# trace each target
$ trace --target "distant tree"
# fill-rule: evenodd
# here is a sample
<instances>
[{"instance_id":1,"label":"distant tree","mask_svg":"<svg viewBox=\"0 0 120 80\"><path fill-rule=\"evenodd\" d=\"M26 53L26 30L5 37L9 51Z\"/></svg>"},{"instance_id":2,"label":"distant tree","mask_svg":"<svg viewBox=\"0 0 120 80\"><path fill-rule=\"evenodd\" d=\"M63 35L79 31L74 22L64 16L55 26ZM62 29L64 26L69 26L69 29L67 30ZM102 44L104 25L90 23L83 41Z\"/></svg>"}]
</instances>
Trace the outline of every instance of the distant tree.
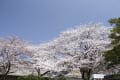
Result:
<instances>
[{"instance_id":1,"label":"distant tree","mask_svg":"<svg viewBox=\"0 0 120 80\"><path fill-rule=\"evenodd\" d=\"M120 64L120 18L113 18L115 19L110 19L109 22L111 25L114 25L114 27L111 31L111 33L109 37L110 37L112 41L111 42L111 49L105 52L104 57L105 55L105 60L111 64Z\"/></svg>"},{"instance_id":2,"label":"distant tree","mask_svg":"<svg viewBox=\"0 0 120 80\"><path fill-rule=\"evenodd\" d=\"M27 43L21 39L17 37L13 36L15 37L10 37L2 39L0 39L0 73L2 76L0 79L0 80L3 79L1 80L6 80L6 76L10 73L14 73L16 68L17 71L17 68L21 66L22 65L26 65L31 64L29 60L25 60L20 56L23 55L31 56L31 50L30 52L27 48Z\"/></svg>"}]
</instances>

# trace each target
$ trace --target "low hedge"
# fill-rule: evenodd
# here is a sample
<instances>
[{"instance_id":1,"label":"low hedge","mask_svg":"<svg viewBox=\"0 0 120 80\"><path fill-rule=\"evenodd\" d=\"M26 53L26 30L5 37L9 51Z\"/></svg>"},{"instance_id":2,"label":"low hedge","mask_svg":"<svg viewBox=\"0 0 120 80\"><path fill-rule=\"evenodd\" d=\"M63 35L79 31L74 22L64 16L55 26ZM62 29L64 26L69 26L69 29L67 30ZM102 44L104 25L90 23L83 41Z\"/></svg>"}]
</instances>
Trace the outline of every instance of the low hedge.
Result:
<instances>
[{"instance_id":1,"label":"low hedge","mask_svg":"<svg viewBox=\"0 0 120 80\"><path fill-rule=\"evenodd\" d=\"M55 79L60 80L66 80L68 79L63 76L55 78L46 77L42 77L30 75L28 76L18 77L17 80L57 80Z\"/></svg>"},{"instance_id":2,"label":"low hedge","mask_svg":"<svg viewBox=\"0 0 120 80\"><path fill-rule=\"evenodd\" d=\"M18 77L17 80L54 80L52 78L46 77L42 77L30 75L28 76Z\"/></svg>"},{"instance_id":3,"label":"low hedge","mask_svg":"<svg viewBox=\"0 0 120 80\"><path fill-rule=\"evenodd\" d=\"M34 76L35 75L22 76L8 75L6 79L7 80L68 80L66 77L62 76L54 78L46 77ZM2 79L1 78L2 76L0 74L0 79L0 80L4 80Z\"/></svg>"}]
</instances>

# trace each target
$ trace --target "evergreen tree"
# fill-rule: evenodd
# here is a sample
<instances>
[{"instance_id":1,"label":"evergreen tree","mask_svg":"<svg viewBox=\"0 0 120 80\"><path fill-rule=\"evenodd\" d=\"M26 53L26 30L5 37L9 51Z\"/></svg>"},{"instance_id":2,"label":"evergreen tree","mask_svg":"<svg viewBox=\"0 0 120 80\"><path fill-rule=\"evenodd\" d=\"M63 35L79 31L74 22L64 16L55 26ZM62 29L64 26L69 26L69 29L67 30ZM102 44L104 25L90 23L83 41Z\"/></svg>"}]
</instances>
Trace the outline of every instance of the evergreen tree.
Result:
<instances>
[{"instance_id":1,"label":"evergreen tree","mask_svg":"<svg viewBox=\"0 0 120 80\"><path fill-rule=\"evenodd\" d=\"M111 63L112 64L120 64L120 18L113 18L115 19L110 19L109 22L111 25L114 25L114 27L111 31L111 33L109 37L110 37L112 41L111 42L112 49L105 52L104 57L105 55L105 60Z\"/></svg>"}]
</instances>

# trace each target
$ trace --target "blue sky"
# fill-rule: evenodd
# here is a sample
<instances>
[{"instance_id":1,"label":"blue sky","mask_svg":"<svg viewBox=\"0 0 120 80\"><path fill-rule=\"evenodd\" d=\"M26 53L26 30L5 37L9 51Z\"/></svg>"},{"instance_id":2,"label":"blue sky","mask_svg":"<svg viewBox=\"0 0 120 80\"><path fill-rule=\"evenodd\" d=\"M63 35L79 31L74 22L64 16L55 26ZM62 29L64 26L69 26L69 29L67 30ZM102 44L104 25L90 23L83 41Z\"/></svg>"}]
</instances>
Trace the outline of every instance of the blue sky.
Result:
<instances>
[{"instance_id":1,"label":"blue sky","mask_svg":"<svg viewBox=\"0 0 120 80\"><path fill-rule=\"evenodd\" d=\"M120 0L0 0L0 37L5 37L11 35L16 35L29 41L33 43L37 43L44 42L51 40L59 35L60 32L72 27L76 25L88 23L92 21L93 22L101 22L105 25L108 25L108 19L118 17L120 16L120 5L119 7Z\"/></svg>"}]
</instances>

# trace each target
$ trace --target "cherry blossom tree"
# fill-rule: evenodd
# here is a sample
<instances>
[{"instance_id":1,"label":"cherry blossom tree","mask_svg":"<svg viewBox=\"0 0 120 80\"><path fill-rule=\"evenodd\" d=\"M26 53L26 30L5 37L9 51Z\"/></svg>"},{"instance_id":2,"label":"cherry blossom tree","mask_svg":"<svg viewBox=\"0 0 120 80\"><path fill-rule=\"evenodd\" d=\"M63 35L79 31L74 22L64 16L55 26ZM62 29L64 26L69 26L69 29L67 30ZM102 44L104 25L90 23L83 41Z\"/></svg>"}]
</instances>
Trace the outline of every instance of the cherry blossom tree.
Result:
<instances>
[{"instance_id":1,"label":"cherry blossom tree","mask_svg":"<svg viewBox=\"0 0 120 80\"><path fill-rule=\"evenodd\" d=\"M28 50L27 47L28 44L23 40L15 36L11 37L3 38L0 39L0 74L3 75L2 78L3 79L5 80L6 76L10 73L12 73L16 72L16 71L19 67L23 65L26 66L30 65L31 63L31 61L24 58L23 55L29 56L32 57L32 51Z\"/></svg>"},{"instance_id":2,"label":"cherry blossom tree","mask_svg":"<svg viewBox=\"0 0 120 80\"><path fill-rule=\"evenodd\" d=\"M81 68L86 67L90 68L95 69L96 72L100 72L97 70L101 70L102 69L98 69L101 64L103 61L103 52L107 49L109 48L110 42L110 38L109 40L108 36L110 32L110 28L108 28L100 24L84 24L86 25L81 25L76 27L76 28L69 29L61 33L58 38L56 38L53 40L46 43L41 44L37 49L37 53L35 54L35 58L39 59L37 61L38 63L36 64L42 64L46 65L46 68L49 68L51 70L58 71L60 72L64 70L65 71L69 72L76 68L78 69Z\"/></svg>"},{"instance_id":3,"label":"cherry blossom tree","mask_svg":"<svg viewBox=\"0 0 120 80\"><path fill-rule=\"evenodd\" d=\"M64 54L69 54L67 55L71 56L67 61L66 59L59 63L58 66L62 65L61 68L62 70L62 67L66 68L67 71L68 66L70 66L74 67L70 69L79 68L84 68L88 67L86 68L94 70L93 71L93 73L100 72L98 71L103 70L98 66L104 65L104 61L103 58L104 60L103 54L105 50L109 48L110 43L110 39L108 37L110 29L111 28L107 28L99 24L89 24L87 25L82 25L79 27L74 29L68 30L64 32L60 35L59 39L57 39L58 43L60 43L60 44L56 46L62 46L62 50L63 49L62 51L59 51ZM65 51L63 53L63 50Z\"/></svg>"}]
</instances>

